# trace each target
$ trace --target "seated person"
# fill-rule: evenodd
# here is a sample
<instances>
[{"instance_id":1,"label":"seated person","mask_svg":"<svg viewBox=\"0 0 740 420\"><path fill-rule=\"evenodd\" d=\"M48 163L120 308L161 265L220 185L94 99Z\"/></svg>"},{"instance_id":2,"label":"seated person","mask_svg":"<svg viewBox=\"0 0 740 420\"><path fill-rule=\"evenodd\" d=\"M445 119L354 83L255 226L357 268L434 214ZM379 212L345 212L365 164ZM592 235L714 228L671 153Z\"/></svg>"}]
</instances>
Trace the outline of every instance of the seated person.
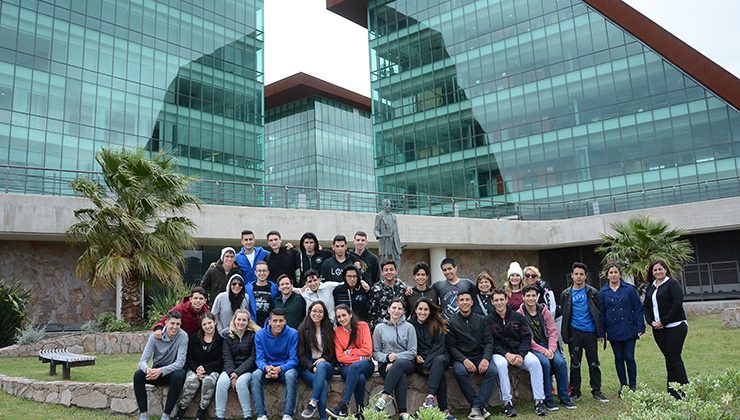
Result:
<instances>
[{"instance_id":1,"label":"seated person","mask_svg":"<svg viewBox=\"0 0 740 420\"><path fill-rule=\"evenodd\" d=\"M181 314L181 328L189 337L200 330L200 315L204 312L209 312L210 310L207 304L207 292L202 287L198 286L192 289L190 296L184 297L180 303L171 308L169 312L176 311ZM152 327L156 339L162 339L163 331L168 315L164 315L161 320Z\"/></svg>"},{"instance_id":2,"label":"seated person","mask_svg":"<svg viewBox=\"0 0 740 420\"><path fill-rule=\"evenodd\" d=\"M328 315L331 321L334 322L334 313L335 301L333 297L333 290L344 283L330 282L321 283L318 271L314 269L309 269L305 274L305 285L300 291L301 295L304 299L307 307L309 307L315 302L319 301L325 304L329 313Z\"/></svg>"},{"instance_id":3,"label":"seated person","mask_svg":"<svg viewBox=\"0 0 740 420\"><path fill-rule=\"evenodd\" d=\"M256 356L254 342L255 332L260 329L250 318L249 312L245 309L236 309L231 321L228 334L224 337L223 350L223 370L218 379L216 387L216 415L219 420L224 418L228 401L229 388L235 390L242 409L243 419L251 419L251 409L250 384L252 373L255 368L255 360Z\"/></svg>"},{"instance_id":4,"label":"seated person","mask_svg":"<svg viewBox=\"0 0 740 420\"><path fill-rule=\"evenodd\" d=\"M179 311L171 311L166 315L164 325L161 330L161 338L155 337L155 333L150 335L139 362L138 367L133 376L133 386L140 414L139 420L149 420L146 384L151 384L157 386L169 385L167 398L161 419L169 420L173 410L178 401L186 375L184 368L186 360L188 344L188 335L180 328L183 316ZM148 365L151 359L152 367ZM205 296L202 301L205 305Z\"/></svg>"},{"instance_id":5,"label":"seated person","mask_svg":"<svg viewBox=\"0 0 740 420\"><path fill-rule=\"evenodd\" d=\"M242 276L238 274L234 274L229 281L228 291L219 293L216 297L211 311L215 315L217 323L217 330L221 336L227 336L230 324L233 314L238 309L245 309L249 306L245 292L244 281Z\"/></svg>"}]
</instances>

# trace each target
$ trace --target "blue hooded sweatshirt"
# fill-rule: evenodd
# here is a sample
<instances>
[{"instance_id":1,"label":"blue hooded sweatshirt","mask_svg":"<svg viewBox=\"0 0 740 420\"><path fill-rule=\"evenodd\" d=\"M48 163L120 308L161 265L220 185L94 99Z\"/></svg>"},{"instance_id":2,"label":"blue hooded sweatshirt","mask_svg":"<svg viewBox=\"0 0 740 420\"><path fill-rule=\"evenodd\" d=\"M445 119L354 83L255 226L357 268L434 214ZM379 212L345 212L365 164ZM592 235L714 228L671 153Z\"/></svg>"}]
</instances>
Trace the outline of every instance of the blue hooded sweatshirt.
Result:
<instances>
[{"instance_id":1,"label":"blue hooded sweatshirt","mask_svg":"<svg viewBox=\"0 0 740 420\"><path fill-rule=\"evenodd\" d=\"M257 279L254 271L254 267L249 261L245 254L245 249L243 246L235 257L235 261L242 271L244 280L246 285L256 282ZM261 247L255 246L253 251L255 256L254 260L254 264L264 260L268 254L270 253Z\"/></svg>"},{"instance_id":2,"label":"blue hooded sweatshirt","mask_svg":"<svg viewBox=\"0 0 740 420\"><path fill-rule=\"evenodd\" d=\"M297 368L299 361L297 353L298 351L298 334L296 330L286 325L280 335L274 337L271 331L271 327L268 323L265 328L256 333L255 337L256 359L257 368L263 370L267 365L274 366L280 366L282 374L291 369Z\"/></svg>"}]
</instances>

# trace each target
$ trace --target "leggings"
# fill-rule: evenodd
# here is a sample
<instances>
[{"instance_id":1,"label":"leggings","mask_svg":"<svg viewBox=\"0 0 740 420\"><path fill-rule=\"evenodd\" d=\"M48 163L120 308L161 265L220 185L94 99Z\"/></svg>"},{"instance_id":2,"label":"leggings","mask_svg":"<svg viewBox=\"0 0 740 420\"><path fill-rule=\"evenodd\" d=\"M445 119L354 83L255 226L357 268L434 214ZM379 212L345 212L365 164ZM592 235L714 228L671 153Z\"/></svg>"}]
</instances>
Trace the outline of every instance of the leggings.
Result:
<instances>
[{"instance_id":1,"label":"leggings","mask_svg":"<svg viewBox=\"0 0 740 420\"><path fill-rule=\"evenodd\" d=\"M687 323L683 323L673 328L654 329L653 333L655 341L665 358L667 374L667 383L676 382L680 384L688 384L688 379L682 357L682 348L688 332ZM678 399L682 398L681 394L676 390L667 385L668 392L673 396Z\"/></svg>"}]
</instances>

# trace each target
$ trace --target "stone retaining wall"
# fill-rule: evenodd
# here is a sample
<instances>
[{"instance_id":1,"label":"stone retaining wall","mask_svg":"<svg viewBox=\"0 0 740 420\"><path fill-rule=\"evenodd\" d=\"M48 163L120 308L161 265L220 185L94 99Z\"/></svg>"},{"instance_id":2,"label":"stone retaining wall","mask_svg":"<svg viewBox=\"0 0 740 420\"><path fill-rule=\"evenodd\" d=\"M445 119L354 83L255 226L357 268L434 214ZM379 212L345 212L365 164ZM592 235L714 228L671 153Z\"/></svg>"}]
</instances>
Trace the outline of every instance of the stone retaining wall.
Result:
<instances>
[{"instance_id":1,"label":"stone retaining wall","mask_svg":"<svg viewBox=\"0 0 740 420\"><path fill-rule=\"evenodd\" d=\"M37 343L22 346L14 345L0 349L0 357L20 357L37 356L39 351L44 349L67 348L69 352L91 354L89 353L107 354L142 353L150 332L117 332L115 333L73 334L55 335L44 339Z\"/></svg>"},{"instance_id":2,"label":"stone retaining wall","mask_svg":"<svg viewBox=\"0 0 740 420\"><path fill-rule=\"evenodd\" d=\"M67 381L40 381L23 378L11 377L0 374L0 386L2 391L12 395L40 402L103 410L117 414L134 414L137 410L136 401L131 383L122 384L91 383ZM272 383L265 386L266 407L271 418L279 419L282 415L285 389L281 384ZM416 410L422 403L427 393L426 387L427 377L414 374L409 379L408 406L410 410ZM528 374L524 371L516 370L510 374L515 399L532 401L532 396ZM451 408L467 410L469 405L460 391L451 369L447 369L448 399ZM147 385L149 412L152 416L161 414L166 397L166 388ZM339 376L335 376L330 383L329 406L337 405L344 387L344 383ZM296 414L301 412L310 396L311 387L299 380ZM230 391L227 409L227 417L241 418L241 410L235 393ZM375 374L367 383L366 389L368 398L382 391L383 379ZM199 396L195 397L186 414L194 417ZM496 389L489 401L489 405L500 405L499 393ZM210 418L215 418L215 401L209 407ZM476 375L473 379L476 389L482 378ZM389 412L393 415L393 408L389 407Z\"/></svg>"}]
</instances>

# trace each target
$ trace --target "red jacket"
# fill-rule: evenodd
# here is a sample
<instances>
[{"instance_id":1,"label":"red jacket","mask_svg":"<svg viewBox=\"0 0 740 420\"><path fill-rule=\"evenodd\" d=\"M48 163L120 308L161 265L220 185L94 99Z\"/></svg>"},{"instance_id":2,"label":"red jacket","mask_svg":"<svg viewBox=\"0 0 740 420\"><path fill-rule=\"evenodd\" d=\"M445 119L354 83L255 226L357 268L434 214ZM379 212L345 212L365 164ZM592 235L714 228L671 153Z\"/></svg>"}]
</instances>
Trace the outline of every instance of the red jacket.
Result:
<instances>
[{"instance_id":1,"label":"red jacket","mask_svg":"<svg viewBox=\"0 0 740 420\"><path fill-rule=\"evenodd\" d=\"M176 305L168 311L168 313L175 310L183 314L181 329L187 333L190 336L197 332L200 327L199 322L199 318L202 313L211 311L206 303L201 310L202 311L196 312L192 309L189 296L185 296L180 303ZM167 320L167 314L165 314L158 323L154 324L152 331L162 330Z\"/></svg>"},{"instance_id":2,"label":"red jacket","mask_svg":"<svg viewBox=\"0 0 740 420\"><path fill-rule=\"evenodd\" d=\"M350 348L349 343L350 332L341 326L336 327L334 340L336 357L339 362L344 365L348 365L361 360L370 360L372 355L372 339L368 324L363 321L358 321L358 332L354 343Z\"/></svg>"}]
</instances>

